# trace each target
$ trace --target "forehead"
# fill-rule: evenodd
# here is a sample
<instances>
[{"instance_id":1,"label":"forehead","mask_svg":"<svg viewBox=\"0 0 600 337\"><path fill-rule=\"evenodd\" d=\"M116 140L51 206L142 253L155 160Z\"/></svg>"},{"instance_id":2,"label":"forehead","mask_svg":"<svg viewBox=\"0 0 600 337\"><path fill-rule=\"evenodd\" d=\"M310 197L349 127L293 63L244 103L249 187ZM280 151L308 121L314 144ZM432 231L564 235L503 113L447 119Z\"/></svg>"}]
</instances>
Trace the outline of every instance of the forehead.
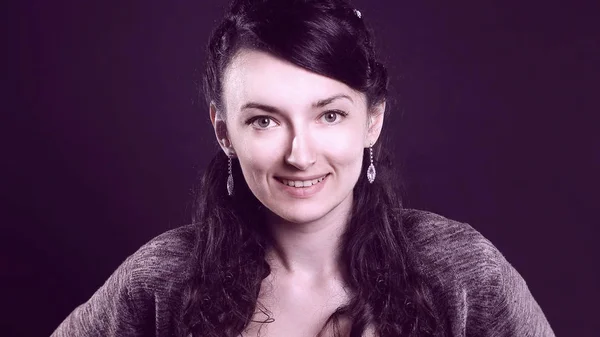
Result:
<instances>
[{"instance_id":1,"label":"forehead","mask_svg":"<svg viewBox=\"0 0 600 337\"><path fill-rule=\"evenodd\" d=\"M351 97L355 103L365 102L364 94L354 90L342 82L311 72L286 61L260 51L243 50L234 57L225 71L223 85L223 96L226 106L230 109L238 109L250 100L279 107L293 109L297 107L311 106L315 102L339 94L345 94Z\"/></svg>"}]
</instances>

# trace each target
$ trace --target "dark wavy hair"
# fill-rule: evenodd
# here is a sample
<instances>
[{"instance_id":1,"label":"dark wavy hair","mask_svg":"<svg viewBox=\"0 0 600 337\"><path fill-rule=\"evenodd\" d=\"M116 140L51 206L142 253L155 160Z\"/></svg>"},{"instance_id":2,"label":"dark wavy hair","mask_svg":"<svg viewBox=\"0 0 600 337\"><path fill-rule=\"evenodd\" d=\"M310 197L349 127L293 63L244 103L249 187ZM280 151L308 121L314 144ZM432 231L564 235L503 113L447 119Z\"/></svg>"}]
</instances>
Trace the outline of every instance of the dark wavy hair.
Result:
<instances>
[{"instance_id":1,"label":"dark wavy hair","mask_svg":"<svg viewBox=\"0 0 600 337\"><path fill-rule=\"evenodd\" d=\"M407 237L402 220L402 202L390 155L380 140L373 148L377 177L372 185L365 179L369 158L368 153L363 153L362 175L353 191L352 214L340 242L341 262L346 270L345 281L352 294L350 301L330 315L321 333L332 323L336 336L340 336L339 321L344 316L352 321L350 336L361 336L370 324L379 336L420 336L441 334L440 324L431 290L418 268L419 261ZM376 58L371 35L360 16L344 0L236 0L209 40L204 87L207 102L216 106L218 113L225 114L222 102L222 81L224 71L234 56L243 48L266 52L313 72L339 81L365 94L370 108L386 100L388 81L386 68ZM196 242L190 267L190 278L183 297L182 331L185 335L202 336L238 336L249 324L257 308L269 317L263 324L274 321L258 300L261 283L270 273L270 267L265 258L266 251L272 242L264 220L264 207L255 197L246 184L238 163L234 161L232 172L235 182L235 195L227 196L228 157L220 150L209 164L201 179L197 192L194 219L196 227Z\"/></svg>"}]
</instances>

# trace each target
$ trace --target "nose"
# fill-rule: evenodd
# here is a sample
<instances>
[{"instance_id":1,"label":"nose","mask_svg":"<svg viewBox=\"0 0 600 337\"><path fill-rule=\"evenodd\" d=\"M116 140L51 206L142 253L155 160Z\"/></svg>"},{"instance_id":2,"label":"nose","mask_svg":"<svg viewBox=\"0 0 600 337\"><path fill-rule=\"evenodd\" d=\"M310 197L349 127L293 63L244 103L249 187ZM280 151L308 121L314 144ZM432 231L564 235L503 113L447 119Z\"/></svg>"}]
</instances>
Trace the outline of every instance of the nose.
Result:
<instances>
[{"instance_id":1,"label":"nose","mask_svg":"<svg viewBox=\"0 0 600 337\"><path fill-rule=\"evenodd\" d=\"M316 158L309 135L305 133L296 133L292 139L291 148L289 154L287 155L286 162L291 165L294 166L300 170L306 170L312 166L316 162Z\"/></svg>"}]
</instances>

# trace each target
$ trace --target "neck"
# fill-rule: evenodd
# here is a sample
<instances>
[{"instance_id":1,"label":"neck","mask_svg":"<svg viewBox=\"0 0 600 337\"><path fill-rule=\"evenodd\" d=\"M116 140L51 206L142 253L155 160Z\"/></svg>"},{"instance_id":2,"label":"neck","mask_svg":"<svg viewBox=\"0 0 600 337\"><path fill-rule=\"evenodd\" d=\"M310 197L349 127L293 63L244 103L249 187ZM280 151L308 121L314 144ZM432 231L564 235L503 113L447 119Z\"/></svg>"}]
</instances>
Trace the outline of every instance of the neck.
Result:
<instances>
[{"instance_id":1,"label":"neck","mask_svg":"<svg viewBox=\"0 0 600 337\"><path fill-rule=\"evenodd\" d=\"M279 274L289 276L295 279L310 282L332 277L337 278L341 277L342 273L339 257L340 239L346 227L353 202L351 194L346 200L322 217L309 223L292 223L273 215L269 216L268 223L274 242L272 248L267 251L267 260L273 270Z\"/></svg>"}]
</instances>

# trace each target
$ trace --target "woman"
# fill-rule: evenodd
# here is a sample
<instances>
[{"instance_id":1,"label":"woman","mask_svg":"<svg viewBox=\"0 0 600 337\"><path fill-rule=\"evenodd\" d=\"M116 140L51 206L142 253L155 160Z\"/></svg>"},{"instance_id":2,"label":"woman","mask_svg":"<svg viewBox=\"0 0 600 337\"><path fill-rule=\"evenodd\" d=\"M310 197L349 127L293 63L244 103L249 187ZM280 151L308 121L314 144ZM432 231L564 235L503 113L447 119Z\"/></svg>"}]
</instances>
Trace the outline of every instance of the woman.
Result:
<instances>
[{"instance_id":1,"label":"woman","mask_svg":"<svg viewBox=\"0 0 600 337\"><path fill-rule=\"evenodd\" d=\"M434 214L402 208L392 164L380 139L386 111L387 72L375 55L370 37L360 13L341 0L236 0L209 42L205 87L210 116L221 150L213 159L202 178L193 225L182 227L157 237L128 258L89 301L75 309L56 330L52 336L474 336L554 336L551 328L520 276L493 245L467 224L459 223Z\"/></svg>"}]
</instances>

